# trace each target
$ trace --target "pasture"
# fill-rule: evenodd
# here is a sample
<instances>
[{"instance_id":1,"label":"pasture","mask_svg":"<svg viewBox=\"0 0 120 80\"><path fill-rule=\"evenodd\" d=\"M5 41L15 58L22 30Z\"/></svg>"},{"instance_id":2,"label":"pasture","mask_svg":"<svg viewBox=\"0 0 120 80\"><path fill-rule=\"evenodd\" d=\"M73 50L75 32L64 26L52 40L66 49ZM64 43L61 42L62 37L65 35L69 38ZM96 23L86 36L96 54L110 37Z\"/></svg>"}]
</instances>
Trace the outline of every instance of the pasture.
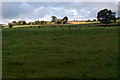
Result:
<instances>
[{"instance_id":1,"label":"pasture","mask_svg":"<svg viewBox=\"0 0 120 80\"><path fill-rule=\"evenodd\" d=\"M34 26L36 27L14 28L3 28L2 31L2 44L3 50L2 48L3 55L2 53L3 59L3 78L116 78L118 74L118 64L117 66L118 60L118 26L101 27L99 26L90 26L86 25L88 26L79 26L75 27L63 26L57 26L53 27L47 26L42 27Z\"/></svg>"}]
</instances>

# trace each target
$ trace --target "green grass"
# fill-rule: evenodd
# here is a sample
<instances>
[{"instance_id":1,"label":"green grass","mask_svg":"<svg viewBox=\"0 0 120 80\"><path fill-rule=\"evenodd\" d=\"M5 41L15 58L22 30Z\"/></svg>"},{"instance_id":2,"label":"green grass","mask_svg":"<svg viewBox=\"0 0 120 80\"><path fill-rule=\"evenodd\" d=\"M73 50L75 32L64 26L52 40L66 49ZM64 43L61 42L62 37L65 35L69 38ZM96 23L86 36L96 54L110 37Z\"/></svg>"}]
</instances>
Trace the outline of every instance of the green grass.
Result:
<instances>
[{"instance_id":1,"label":"green grass","mask_svg":"<svg viewBox=\"0 0 120 80\"><path fill-rule=\"evenodd\" d=\"M23 24L21 28L20 26L16 28L10 28L12 29L6 28L2 29L5 30L12 30L16 31L17 29L17 31L21 30L30 31L61 31L62 30L63 31L70 30L68 31L73 30L79 30L77 31L82 30L88 30L86 29L90 30L94 30L98 29L98 30L102 29L107 30L112 29L116 29L116 27L110 27L96 26L90 26L88 27L87 25L85 26L82 25L78 27L70 27L69 29L69 25L56 25L56 27L51 27L51 25L44 25L44 27L37 28L39 27L37 26L32 26L32 28L29 27L31 26L23 27ZM72 26L72 25L71 24L71 26ZM62 27L61 28L61 26L62 26Z\"/></svg>"},{"instance_id":2,"label":"green grass","mask_svg":"<svg viewBox=\"0 0 120 80\"><path fill-rule=\"evenodd\" d=\"M118 34L117 26L115 27L100 27L96 26L94 27L76 27L72 28L64 27L46 27L36 28L38 27L32 28L19 28L3 29L2 36L2 43L3 51L2 49L3 55L3 78L55 78L84 78L116 78L117 76L118 67L117 63L118 63L117 59L118 51Z\"/></svg>"}]
</instances>

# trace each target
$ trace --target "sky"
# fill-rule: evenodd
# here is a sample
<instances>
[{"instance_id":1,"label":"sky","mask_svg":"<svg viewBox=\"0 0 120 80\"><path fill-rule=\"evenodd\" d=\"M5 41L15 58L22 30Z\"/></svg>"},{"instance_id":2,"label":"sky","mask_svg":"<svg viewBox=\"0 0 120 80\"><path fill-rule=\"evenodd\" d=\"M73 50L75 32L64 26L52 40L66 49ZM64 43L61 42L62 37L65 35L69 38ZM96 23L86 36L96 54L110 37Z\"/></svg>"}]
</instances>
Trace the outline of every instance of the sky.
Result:
<instances>
[{"instance_id":1,"label":"sky","mask_svg":"<svg viewBox=\"0 0 120 80\"><path fill-rule=\"evenodd\" d=\"M31 22L36 20L40 20L51 21L51 16L55 16L59 19L61 19L66 16L68 17L69 21L77 20L81 20L96 19L97 15L98 12L103 9L107 9L106 8L111 10L117 14L118 12L118 3L116 2L3 2L2 5L2 23L6 24L10 22L16 20L14 21L25 20L27 22Z\"/></svg>"}]
</instances>

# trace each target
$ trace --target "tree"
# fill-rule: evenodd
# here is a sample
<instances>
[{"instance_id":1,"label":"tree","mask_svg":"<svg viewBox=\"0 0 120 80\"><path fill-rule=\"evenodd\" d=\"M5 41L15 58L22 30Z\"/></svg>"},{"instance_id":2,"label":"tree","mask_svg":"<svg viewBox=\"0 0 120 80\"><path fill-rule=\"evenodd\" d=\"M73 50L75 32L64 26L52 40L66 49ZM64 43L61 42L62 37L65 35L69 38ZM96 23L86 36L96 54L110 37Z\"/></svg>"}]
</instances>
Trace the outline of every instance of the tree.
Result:
<instances>
[{"instance_id":1,"label":"tree","mask_svg":"<svg viewBox=\"0 0 120 80\"><path fill-rule=\"evenodd\" d=\"M113 21L115 24L117 19L114 14Z\"/></svg>"},{"instance_id":2,"label":"tree","mask_svg":"<svg viewBox=\"0 0 120 80\"><path fill-rule=\"evenodd\" d=\"M110 21L115 19L115 14L117 13L110 11L112 10L104 9L100 11L99 11L97 15L97 17L98 21L99 21L104 24L106 24L106 27L108 23L110 23L112 22Z\"/></svg>"},{"instance_id":3,"label":"tree","mask_svg":"<svg viewBox=\"0 0 120 80\"><path fill-rule=\"evenodd\" d=\"M62 21L62 24L66 24L67 22L66 21Z\"/></svg>"},{"instance_id":4,"label":"tree","mask_svg":"<svg viewBox=\"0 0 120 80\"><path fill-rule=\"evenodd\" d=\"M91 22L90 18L89 20L88 18L87 22Z\"/></svg>"},{"instance_id":5,"label":"tree","mask_svg":"<svg viewBox=\"0 0 120 80\"><path fill-rule=\"evenodd\" d=\"M16 23L16 21L12 21L12 23Z\"/></svg>"},{"instance_id":6,"label":"tree","mask_svg":"<svg viewBox=\"0 0 120 80\"><path fill-rule=\"evenodd\" d=\"M68 21L68 17L66 15L63 19L63 21L67 21L66 22Z\"/></svg>"},{"instance_id":7,"label":"tree","mask_svg":"<svg viewBox=\"0 0 120 80\"><path fill-rule=\"evenodd\" d=\"M27 23L24 21L20 21L21 26L22 25L25 25Z\"/></svg>"},{"instance_id":8,"label":"tree","mask_svg":"<svg viewBox=\"0 0 120 80\"><path fill-rule=\"evenodd\" d=\"M26 23L26 21L23 21L23 25L27 24Z\"/></svg>"},{"instance_id":9,"label":"tree","mask_svg":"<svg viewBox=\"0 0 120 80\"><path fill-rule=\"evenodd\" d=\"M35 26L37 23L37 21L35 21L34 24Z\"/></svg>"},{"instance_id":10,"label":"tree","mask_svg":"<svg viewBox=\"0 0 120 80\"><path fill-rule=\"evenodd\" d=\"M19 21L18 20L17 25L20 25L21 21Z\"/></svg>"},{"instance_id":11,"label":"tree","mask_svg":"<svg viewBox=\"0 0 120 80\"><path fill-rule=\"evenodd\" d=\"M11 28L14 26L10 23L8 23L8 27Z\"/></svg>"},{"instance_id":12,"label":"tree","mask_svg":"<svg viewBox=\"0 0 120 80\"><path fill-rule=\"evenodd\" d=\"M28 25L30 25L30 22L27 22L29 23L25 23Z\"/></svg>"},{"instance_id":13,"label":"tree","mask_svg":"<svg viewBox=\"0 0 120 80\"><path fill-rule=\"evenodd\" d=\"M41 21L37 20L37 24L40 24L40 22Z\"/></svg>"},{"instance_id":14,"label":"tree","mask_svg":"<svg viewBox=\"0 0 120 80\"><path fill-rule=\"evenodd\" d=\"M118 22L119 24L120 22L120 17L117 18Z\"/></svg>"},{"instance_id":15,"label":"tree","mask_svg":"<svg viewBox=\"0 0 120 80\"><path fill-rule=\"evenodd\" d=\"M30 25L33 25L35 23L31 22L30 21Z\"/></svg>"},{"instance_id":16,"label":"tree","mask_svg":"<svg viewBox=\"0 0 120 80\"><path fill-rule=\"evenodd\" d=\"M44 24L47 24L47 21L45 21Z\"/></svg>"},{"instance_id":17,"label":"tree","mask_svg":"<svg viewBox=\"0 0 120 80\"><path fill-rule=\"evenodd\" d=\"M55 22L57 19L57 17L55 16L51 16L52 19L51 22Z\"/></svg>"},{"instance_id":18,"label":"tree","mask_svg":"<svg viewBox=\"0 0 120 80\"><path fill-rule=\"evenodd\" d=\"M16 21L12 21L11 24L15 26L16 25Z\"/></svg>"},{"instance_id":19,"label":"tree","mask_svg":"<svg viewBox=\"0 0 120 80\"><path fill-rule=\"evenodd\" d=\"M95 19L93 19L93 22L98 21Z\"/></svg>"},{"instance_id":20,"label":"tree","mask_svg":"<svg viewBox=\"0 0 120 80\"><path fill-rule=\"evenodd\" d=\"M20 24L23 25L23 21L20 21Z\"/></svg>"},{"instance_id":21,"label":"tree","mask_svg":"<svg viewBox=\"0 0 120 80\"><path fill-rule=\"evenodd\" d=\"M56 24L61 24L63 21L63 19L58 19L57 21L56 19Z\"/></svg>"},{"instance_id":22,"label":"tree","mask_svg":"<svg viewBox=\"0 0 120 80\"><path fill-rule=\"evenodd\" d=\"M39 22L42 24L44 24L44 22L42 21Z\"/></svg>"}]
</instances>

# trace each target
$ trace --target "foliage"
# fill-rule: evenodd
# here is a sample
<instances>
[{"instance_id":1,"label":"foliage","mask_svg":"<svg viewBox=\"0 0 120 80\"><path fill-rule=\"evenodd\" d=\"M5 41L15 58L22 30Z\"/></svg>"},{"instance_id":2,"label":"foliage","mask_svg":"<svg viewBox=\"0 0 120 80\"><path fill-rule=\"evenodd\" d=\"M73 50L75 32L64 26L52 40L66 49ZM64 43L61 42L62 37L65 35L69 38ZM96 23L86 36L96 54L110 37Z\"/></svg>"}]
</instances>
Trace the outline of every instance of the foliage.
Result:
<instances>
[{"instance_id":1,"label":"foliage","mask_svg":"<svg viewBox=\"0 0 120 80\"><path fill-rule=\"evenodd\" d=\"M111 23L111 20L116 20L115 14L117 13L110 11L112 10L104 9L100 11L99 11L97 15L97 17L98 21L99 21L104 24L106 24L106 27L108 23Z\"/></svg>"},{"instance_id":2,"label":"foliage","mask_svg":"<svg viewBox=\"0 0 120 80\"><path fill-rule=\"evenodd\" d=\"M37 23L37 21L35 21L34 24L35 26Z\"/></svg>"},{"instance_id":3,"label":"foliage","mask_svg":"<svg viewBox=\"0 0 120 80\"><path fill-rule=\"evenodd\" d=\"M66 22L68 21L68 17L66 15L63 19L63 21L67 21Z\"/></svg>"},{"instance_id":4,"label":"foliage","mask_svg":"<svg viewBox=\"0 0 120 80\"><path fill-rule=\"evenodd\" d=\"M66 16L62 19L57 19L55 23L58 24L66 24L68 20L67 16Z\"/></svg>"},{"instance_id":5,"label":"foliage","mask_svg":"<svg viewBox=\"0 0 120 80\"><path fill-rule=\"evenodd\" d=\"M16 23L16 21L12 21L12 23Z\"/></svg>"},{"instance_id":6,"label":"foliage","mask_svg":"<svg viewBox=\"0 0 120 80\"><path fill-rule=\"evenodd\" d=\"M13 20L12 25L14 23L16 25L26 25L24 24L29 25L44 25L53 23L53 22L57 24L66 24L68 20L67 16L66 16L62 19L57 19L57 17L55 16L51 16L52 19L51 22L42 20L43 21L36 20L38 21L32 22L25 23L27 22L22 20L20 21L16 21L18 22L14 21Z\"/></svg>"},{"instance_id":7,"label":"foliage","mask_svg":"<svg viewBox=\"0 0 120 80\"><path fill-rule=\"evenodd\" d=\"M52 19L51 22L55 22L57 19L57 17L55 16L51 16Z\"/></svg>"},{"instance_id":8,"label":"foliage","mask_svg":"<svg viewBox=\"0 0 120 80\"><path fill-rule=\"evenodd\" d=\"M25 21L20 21L22 22L19 24L24 25L27 23Z\"/></svg>"},{"instance_id":9,"label":"foliage","mask_svg":"<svg viewBox=\"0 0 120 80\"><path fill-rule=\"evenodd\" d=\"M17 25L20 25L21 21L19 21L18 20Z\"/></svg>"},{"instance_id":10,"label":"foliage","mask_svg":"<svg viewBox=\"0 0 120 80\"><path fill-rule=\"evenodd\" d=\"M95 19L93 19L93 21L98 21Z\"/></svg>"},{"instance_id":11,"label":"foliage","mask_svg":"<svg viewBox=\"0 0 120 80\"><path fill-rule=\"evenodd\" d=\"M21 21L23 20L19 21L15 24L20 25L25 25L26 23L26 21Z\"/></svg>"},{"instance_id":12,"label":"foliage","mask_svg":"<svg viewBox=\"0 0 120 80\"><path fill-rule=\"evenodd\" d=\"M8 23L8 27L11 28L14 26L10 23Z\"/></svg>"},{"instance_id":13,"label":"foliage","mask_svg":"<svg viewBox=\"0 0 120 80\"><path fill-rule=\"evenodd\" d=\"M88 18L87 22L91 22L90 18L89 20Z\"/></svg>"},{"instance_id":14,"label":"foliage","mask_svg":"<svg viewBox=\"0 0 120 80\"><path fill-rule=\"evenodd\" d=\"M34 25L34 23L32 22L30 22L30 25Z\"/></svg>"},{"instance_id":15,"label":"foliage","mask_svg":"<svg viewBox=\"0 0 120 80\"><path fill-rule=\"evenodd\" d=\"M61 24L63 20L62 19L58 19L57 21L56 19L56 24Z\"/></svg>"}]
</instances>

